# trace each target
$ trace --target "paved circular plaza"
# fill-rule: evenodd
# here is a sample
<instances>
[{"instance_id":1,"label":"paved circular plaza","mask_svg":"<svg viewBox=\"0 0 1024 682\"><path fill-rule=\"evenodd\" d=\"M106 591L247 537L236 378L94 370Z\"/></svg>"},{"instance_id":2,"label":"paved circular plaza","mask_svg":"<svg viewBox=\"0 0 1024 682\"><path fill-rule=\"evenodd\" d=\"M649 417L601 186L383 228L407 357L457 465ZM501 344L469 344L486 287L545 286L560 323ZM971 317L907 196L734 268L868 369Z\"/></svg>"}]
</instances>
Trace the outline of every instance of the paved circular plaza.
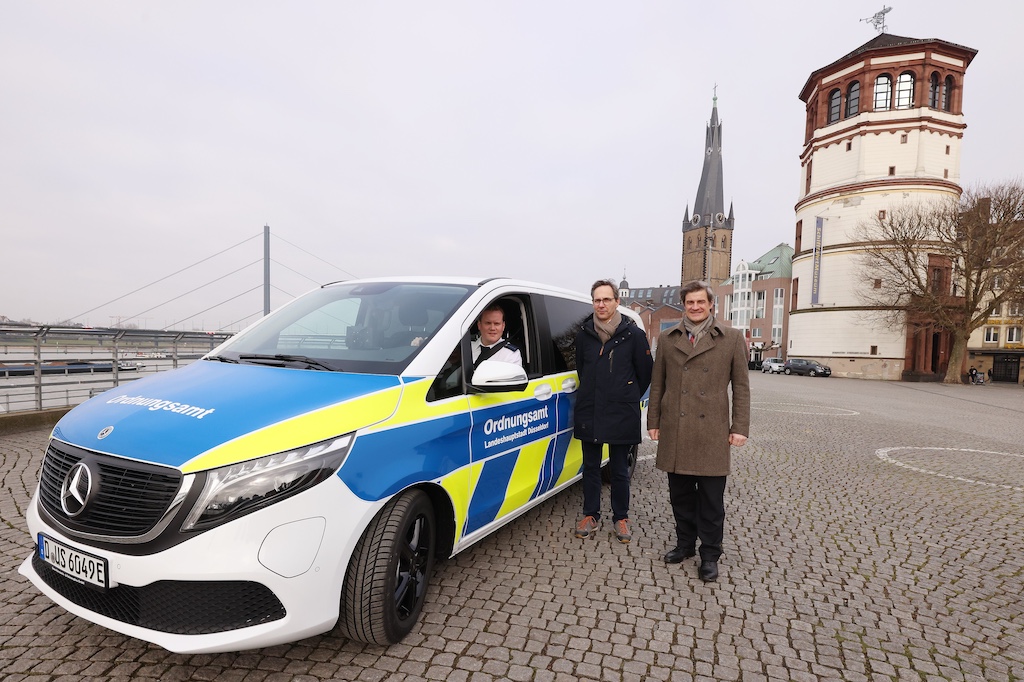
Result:
<instances>
[{"instance_id":1,"label":"paved circular plaza","mask_svg":"<svg viewBox=\"0 0 1024 682\"><path fill-rule=\"evenodd\" d=\"M735 449L728 489L725 553L718 583L704 584L696 577L696 560L668 566L660 559L674 537L664 476L653 467L654 444L644 443L633 486L634 541L626 546L615 542L607 515L595 540L579 541L570 535L583 498L578 484L454 558L438 564L421 622L405 641L389 648L357 644L330 633L274 648L228 654L179 655L96 626L54 606L17 573L18 564L34 549L23 520L48 434L46 429L0 434L2 576L0 582L0 679L7 681L106 680L635 680L1022 680L1024 674L1024 392L1017 386L959 386L874 382L752 373L752 434L746 447Z\"/></svg>"}]
</instances>

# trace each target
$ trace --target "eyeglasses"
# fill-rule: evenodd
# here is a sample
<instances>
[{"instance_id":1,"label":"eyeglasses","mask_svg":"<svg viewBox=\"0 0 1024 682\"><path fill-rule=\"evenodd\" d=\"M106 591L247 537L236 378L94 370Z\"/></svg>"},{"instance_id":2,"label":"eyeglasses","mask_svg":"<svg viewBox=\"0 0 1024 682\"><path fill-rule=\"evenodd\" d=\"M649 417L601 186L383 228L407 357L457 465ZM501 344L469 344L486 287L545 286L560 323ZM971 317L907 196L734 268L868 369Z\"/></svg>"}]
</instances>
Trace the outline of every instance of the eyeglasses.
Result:
<instances>
[{"instance_id":1,"label":"eyeglasses","mask_svg":"<svg viewBox=\"0 0 1024 682\"><path fill-rule=\"evenodd\" d=\"M612 303L616 300L613 298L597 298L593 300L593 305L600 305L602 304L607 305Z\"/></svg>"}]
</instances>

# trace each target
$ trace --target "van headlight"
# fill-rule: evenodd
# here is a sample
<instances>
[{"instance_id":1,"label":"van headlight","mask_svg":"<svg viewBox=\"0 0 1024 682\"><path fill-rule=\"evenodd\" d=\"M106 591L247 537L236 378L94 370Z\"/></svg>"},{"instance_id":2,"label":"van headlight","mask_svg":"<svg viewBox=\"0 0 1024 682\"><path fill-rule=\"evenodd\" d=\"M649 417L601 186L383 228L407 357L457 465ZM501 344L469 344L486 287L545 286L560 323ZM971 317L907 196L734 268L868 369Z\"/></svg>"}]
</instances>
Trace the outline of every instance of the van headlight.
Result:
<instances>
[{"instance_id":1,"label":"van headlight","mask_svg":"<svg viewBox=\"0 0 1024 682\"><path fill-rule=\"evenodd\" d=\"M204 488L182 527L182 531L205 530L285 499L324 481L335 473L344 461L350 449L353 439L352 434L296 449L208 471Z\"/></svg>"}]
</instances>

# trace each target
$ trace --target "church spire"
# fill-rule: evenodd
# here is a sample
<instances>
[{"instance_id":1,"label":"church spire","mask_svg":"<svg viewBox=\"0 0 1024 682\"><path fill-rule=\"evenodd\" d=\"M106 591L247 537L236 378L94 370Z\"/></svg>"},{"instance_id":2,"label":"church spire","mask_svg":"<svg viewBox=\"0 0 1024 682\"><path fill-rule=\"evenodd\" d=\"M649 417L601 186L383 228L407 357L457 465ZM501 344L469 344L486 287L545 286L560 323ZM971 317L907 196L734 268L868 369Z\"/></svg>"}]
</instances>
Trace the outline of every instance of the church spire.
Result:
<instances>
[{"instance_id":1,"label":"church spire","mask_svg":"<svg viewBox=\"0 0 1024 682\"><path fill-rule=\"evenodd\" d=\"M717 94L713 99L713 105L710 122L707 126L703 167L694 207L695 215L700 217L699 221L691 219L691 229L713 226L718 227L723 221L715 221L715 216L724 216L723 166L722 161L722 125L718 119Z\"/></svg>"},{"instance_id":2,"label":"church spire","mask_svg":"<svg viewBox=\"0 0 1024 682\"><path fill-rule=\"evenodd\" d=\"M714 285L730 277L733 221L733 209L730 204L728 217L725 213L722 150L722 128L717 109L717 88L716 84L710 120L706 128L702 172L691 216L687 207L683 228L682 282L697 279L707 280Z\"/></svg>"}]
</instances>

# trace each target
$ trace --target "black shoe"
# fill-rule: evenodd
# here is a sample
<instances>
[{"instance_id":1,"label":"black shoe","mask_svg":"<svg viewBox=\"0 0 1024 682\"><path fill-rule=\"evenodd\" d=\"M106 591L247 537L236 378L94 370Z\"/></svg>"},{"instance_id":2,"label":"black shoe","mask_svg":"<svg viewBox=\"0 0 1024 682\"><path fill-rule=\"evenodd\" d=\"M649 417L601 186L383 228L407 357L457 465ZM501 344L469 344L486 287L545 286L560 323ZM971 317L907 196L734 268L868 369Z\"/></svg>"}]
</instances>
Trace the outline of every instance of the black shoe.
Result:
<instances>
[{"instance_id":1,"label":"black shoe","mask_svg":"<svg viewBox=\"0 0 1024 682\"><path fill-rule=\"evenodd\" d=\"M712 582L717 580L719 574L717 561L703 560L699 568L699 577L704 582Z\"/></svg>"},{"instance_id":2,"label":"black shoe","mask_svg":"<svg viewBox=\"0 0 1024 682\"><path fill-rule=\"evenodd\" d=\"M664 562L671 564L679 563L684 560L695 556L696 554L695 549L685 549L677 545L676 547L668 551L664 556Z\"/></svg>"}]
</instances>

